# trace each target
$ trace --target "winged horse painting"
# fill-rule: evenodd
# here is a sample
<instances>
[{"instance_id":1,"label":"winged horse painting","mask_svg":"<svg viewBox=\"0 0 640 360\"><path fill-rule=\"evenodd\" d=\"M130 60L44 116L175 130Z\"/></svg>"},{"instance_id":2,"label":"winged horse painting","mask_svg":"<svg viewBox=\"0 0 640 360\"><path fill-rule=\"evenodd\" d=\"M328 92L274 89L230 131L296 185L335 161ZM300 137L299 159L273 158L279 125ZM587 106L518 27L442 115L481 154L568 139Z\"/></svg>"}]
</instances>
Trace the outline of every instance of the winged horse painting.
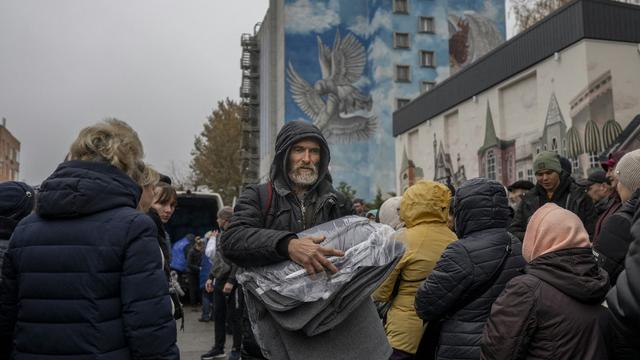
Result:
<instances>
[{"instance_id":1,"label":"winged horse painting","mask_svg":"<svg viewBox=\"0 0 640 360\"><path fill-rule=\"evenodd\" d=\"M371 96L362 94L354 85L361 77L366 64L366 53L362 44L351 32L342 40L339 32L336 32L333 48L326 47L318 35L317 38L320 69L323 77L312 86L302 77L298 74L290 61L287 70L291 95L297 105L313 122L322 132L328 141L332 143L350 143L366 140L374 134L378 126L377 117L370 114L372 102Z\"/></svg>"}]
</instances>

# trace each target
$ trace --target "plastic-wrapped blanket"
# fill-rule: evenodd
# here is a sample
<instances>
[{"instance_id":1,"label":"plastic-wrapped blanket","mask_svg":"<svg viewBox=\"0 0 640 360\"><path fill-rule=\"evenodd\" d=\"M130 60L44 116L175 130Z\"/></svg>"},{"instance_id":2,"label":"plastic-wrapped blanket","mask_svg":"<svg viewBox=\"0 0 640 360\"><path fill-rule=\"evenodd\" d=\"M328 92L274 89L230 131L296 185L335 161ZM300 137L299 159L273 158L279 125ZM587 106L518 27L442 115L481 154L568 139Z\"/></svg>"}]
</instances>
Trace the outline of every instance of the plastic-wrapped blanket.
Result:
<instances>
[{"instance_id":1,"label":"plastic-wrapped blanket","mask_svg":"<svg viewBox=\"0 0 640 360\"><path fill-rule=\"evenodd\" d=\"M404 253L404 244L396 239L396 234L390 226L369 222L366 218L350 216L326 223L298 234L299 237L321 235L327 236L321 246L331 247L345 251L344 257L329 258L339 270L336 274L326 272L309 276L301 265L288 261L264 267L243 269L237 277L243 285L247 307L255 336L265 356L271 359L325 359L329 356L334 359L388 359L391 352L381 323L370 296L391 271Z\"/></svg>"}]
</instances>

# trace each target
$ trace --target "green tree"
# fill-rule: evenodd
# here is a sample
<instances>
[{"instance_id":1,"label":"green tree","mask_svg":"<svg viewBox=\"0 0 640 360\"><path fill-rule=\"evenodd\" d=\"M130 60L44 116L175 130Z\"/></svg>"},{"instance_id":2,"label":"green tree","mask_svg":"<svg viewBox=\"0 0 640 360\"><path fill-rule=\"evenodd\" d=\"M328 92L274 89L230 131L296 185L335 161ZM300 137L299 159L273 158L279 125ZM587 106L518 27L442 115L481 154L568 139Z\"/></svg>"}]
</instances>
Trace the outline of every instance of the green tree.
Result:
<instances>
[{"instance_id":1,"label":"green tree","mask_svg":"<svg viewBox=\"0 0 640 360\"><path fill-rule=\"evenodd\" d=\"M202 132L195 138L194 147L191 153L193 157L190 166L195 176L194 182L207 186L211 190L220 194L226 204L230 204L234 196L238 195L241 189L242 181L242 174L240 154L242 134L241 116L241 106L228 98L224 101L219 101L217 107L207 119Z\"/></svg>"},{"instance_id":2,"label":"green tree","mask_svg":"<svg viewBox=\"0 0 640 360\"><path fill-rule=\"evenodd\" d=\"M357 191L345 182L341 181L336 189L338 191L342 193L349 201L353 201L355 197Z\"/></svg>"},{"instance_id":3,"label":"green tree","mask_svg":"<svg viewBox=\"0 0 640 360\"><path fill-rule=\"evenodd\" d=\"M382 192L380 188L377 188L376 196L375 197L372 203L368 204L368 208L371 209L379 209L382 204L386 199L383 196Z\"/></svg>"}]
</instances>

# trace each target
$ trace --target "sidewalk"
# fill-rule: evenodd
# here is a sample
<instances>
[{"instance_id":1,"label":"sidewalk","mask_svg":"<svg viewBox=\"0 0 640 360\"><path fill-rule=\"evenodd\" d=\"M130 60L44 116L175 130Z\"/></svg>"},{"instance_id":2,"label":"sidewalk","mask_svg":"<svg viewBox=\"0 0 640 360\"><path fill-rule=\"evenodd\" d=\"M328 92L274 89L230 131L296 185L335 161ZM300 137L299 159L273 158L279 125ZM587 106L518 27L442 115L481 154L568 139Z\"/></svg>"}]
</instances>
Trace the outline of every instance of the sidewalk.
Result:
<instances>
[{"instance_id":1,"label":"sidewalk","mask_svg":"<svg viewBox=\"0 0 640 360\"><path fill-rule=\"evenodd\" d=\"M214 339L214 325L213 321L207 322L197 322L201 312L194 312L190 306L184 306L185 314L184 331L179 330L181 321L177 321L178 333L178 346L180 350L181 360L200 360L200 356L210 350L213 345ZM225 352L228 354L231 348L232 342L232 337L227 334L225 345Z\"/></svg>"}]
</instances>

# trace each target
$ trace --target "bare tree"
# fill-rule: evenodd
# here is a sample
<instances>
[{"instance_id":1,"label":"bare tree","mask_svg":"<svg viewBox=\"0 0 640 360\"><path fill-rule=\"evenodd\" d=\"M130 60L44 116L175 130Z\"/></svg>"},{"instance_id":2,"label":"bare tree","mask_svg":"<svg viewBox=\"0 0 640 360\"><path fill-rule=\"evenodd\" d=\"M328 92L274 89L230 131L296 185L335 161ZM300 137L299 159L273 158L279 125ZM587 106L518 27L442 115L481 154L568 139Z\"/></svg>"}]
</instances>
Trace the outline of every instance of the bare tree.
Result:
<instances>
[{"instance_id":1,"label":"bare tree","mask_svg":"<svg viewBox=\"0 0 640 360\"><path fill-rule=\"evenodd\" d=\"M242 183L241 163L240 154L242 133L241 116L241 105L231 100L219 101L217 107L208 118L200 135L195 138L194 147L192 154L193 158L191 162L190 167L198 184L206 185L211 190L220 193L225 203L230 202L240 191Z\"/></svg>"},{"instance_id":2,"label":"bare tree","mask_svg":"<svg viewBox=\"0 0 640 360\"><path fill-rule=\"evenodd\" d=\"M572 0L512 0L511 10L515 18L516 24L520 32L530 27L541 20L554 11L564 5L570 2Z\"/></svg>"},{"instance_id":3,"label":"bare tree","mask_svg":"<svg viewBox=\"0 0 640 360\"><path fill-rule=\"evenodd\" d=\"M178 164L174 161L170 161L168 170L170 174L167 174L171 177L172 183L177 190L183 191L189 189L197 192L199 184L198 180L194 173L190 167L186 162L181 162Z\"/></svg>"}]
</instances>

